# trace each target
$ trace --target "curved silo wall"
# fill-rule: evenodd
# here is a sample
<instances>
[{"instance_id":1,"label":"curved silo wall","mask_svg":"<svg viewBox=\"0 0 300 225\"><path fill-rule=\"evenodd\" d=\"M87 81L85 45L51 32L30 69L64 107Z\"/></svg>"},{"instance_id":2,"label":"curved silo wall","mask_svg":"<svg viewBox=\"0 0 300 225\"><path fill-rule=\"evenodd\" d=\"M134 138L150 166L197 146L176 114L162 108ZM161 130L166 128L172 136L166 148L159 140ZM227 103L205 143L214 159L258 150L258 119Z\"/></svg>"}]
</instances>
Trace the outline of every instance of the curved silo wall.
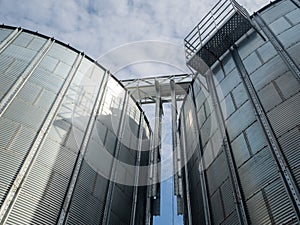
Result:
<instances>
[{"instance_id":1,"label":"curved silo wall","mask_svg":"<svg viewBox=\"0 0 300 225\"><path fill-rule=\"evenodd\" d=\"M144 114L120 83L105 69L82 53L56 40L27 30L5 26L1 26L0 31L0 130L0 168L1 174L0 191L1 221L7 224L100 224L104 221L108 224L129 224L135 221L137 225L145 222L146 185L133 188L137 181L136 163L147 165L150 134L151 132ZM117 160L132 167L120 168Z\"/></svg>"},{"instance_id":2,"label":"curved silo wall","mask_svg":"<svg viewBox=\"0 0 300 225\"><path fill-rule=\"evenodd\" d=\"M193 135L185 135L187 151L192 151L194 155L187 165L189 176L190 201L192 213L193 224L205 224L205 208L209 209L206 214L213 224L240 224L244 215L248 224L297 224L299 220L299 165L300 133L299 129L300 119L300 75L299 71L300 63L300 15L299 2L286 0L273 2L253 15L251 19L256 30L252 29L233 45L211 68L213 79L209 79L210 74L200 75L194 80L189 95L191 100L185 102L181 114L181 121L188 121L190 116L193 121L198 121L198 127L194 134L198 136L199 147L191 146ZM182 125L188 131L195 123L181 122L180 130L182 134ZM220 123L225 127L224 136L220 132ZM205 169L202 175L199 171L199 164ZM220 109L220 115L216 116L215 109ZM212 98L214 92L217 98ZM205 197L209 200L204 201Z\"/></svg>"}]
</instances>

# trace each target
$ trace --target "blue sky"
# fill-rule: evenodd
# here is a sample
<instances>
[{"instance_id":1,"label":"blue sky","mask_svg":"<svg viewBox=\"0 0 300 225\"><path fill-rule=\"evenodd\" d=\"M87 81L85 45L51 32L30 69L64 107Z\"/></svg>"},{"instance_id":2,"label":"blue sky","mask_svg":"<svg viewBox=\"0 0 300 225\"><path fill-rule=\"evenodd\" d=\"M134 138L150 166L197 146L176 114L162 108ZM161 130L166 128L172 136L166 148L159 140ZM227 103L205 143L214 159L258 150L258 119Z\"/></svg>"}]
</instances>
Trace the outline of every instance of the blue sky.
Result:
<instances>
[{"instance_id":1,"label":"blue sky","mask_svg":"<svg viewBox=\"0 0 300 225\"><path fill-rule=\"evenodd\" d=\"M115 72L117 77L124 78L130 78L138 76L147 76L161 74L179 73L185 70L184 64L183 39L217 1L205 0L154 0L150 1L142 0L69 0L62 1L44 0L0 0L0 14L1 22L5 24L35 30L69 44L101 62L108 68ZM165 184L162 196L168 197L163 205L162 218L155 218L155 225L165 225L172 224L170 215L171 210L171 189L172 185L169 179ZM251 14L269 2L264 0L238 0ZM173 223L177 225L182 224L178 217ZM165 141L165 149L170 149L170 143ZM167 121L165 127L170 127ZM139 57L129 58L133 55Z\"/></svg>"},{"instance_id":2,"label":"blue sky","mask_svg":"<svg viewBox=\"0 0 300 225\"><path fill-rule=\"evenodd\" d=\"M97 58L117 46L132 42L146 40L151 40L168 41L182 47L183 43L183 39L188 33L217 1L207 0L154 0L150 1L142 0L71 0L64 1L42 0L0 0L0 16L2 23L10 25L19 26L33 30L36 30L46 35L53 36L57 39L70 44L72 46L85 52L94 58ZM269 1L265 0L240 0L239 2L252 12L256 10Z\"/></svg>"}]
</instances>

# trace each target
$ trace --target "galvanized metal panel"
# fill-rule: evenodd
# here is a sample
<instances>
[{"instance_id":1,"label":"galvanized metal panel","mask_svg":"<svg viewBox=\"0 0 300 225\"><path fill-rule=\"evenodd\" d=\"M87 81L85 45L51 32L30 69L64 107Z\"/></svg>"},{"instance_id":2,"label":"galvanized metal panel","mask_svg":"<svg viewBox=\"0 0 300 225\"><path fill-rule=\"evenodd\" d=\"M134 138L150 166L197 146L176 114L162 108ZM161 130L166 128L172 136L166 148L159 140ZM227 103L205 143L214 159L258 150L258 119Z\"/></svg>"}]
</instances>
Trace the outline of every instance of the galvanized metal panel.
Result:
<instances>
[{"instance_id":1,"label":"galvanized metal panel","mask_svg":"<svg viewBox=\"0 0 300 225\"><path fill-rule=\"evenodd\" d=\"M0 43L4 42L2 41L5 40L10 34L11 32L12 34L13 30L14 29L10 29L2 28L0 30Z\"/></svg>"},{"instance_id":2,"label":"galvanized metal panel","mask_svg":"<svg viewBox=\"0 0 300 225\"><path fill-rule=\"evenodd\" d=\"M243 60L244 65L248 74L251 74L259 68L262 64L262 63L259 58L257 54L255 53L257 52L253 52Z\"/></svg>"},{"instance_id":3,"label":"galvanized metal panel","mask_svg":"<svg viewBox=\"0 0 300 225\"><path fill-rule=\"evenodd\" d=\"M263 197L262 192L259 192L257 193L247 201L247 205L249 213L249 216L252 224L272 224L272 220L271 222L268 212L268 209L264 201Z\"/></svg>"},{"instance_id":4,"label":"galvanized metal panel","mask_svg":"<svg viewBox=\"0 0 300 225\"><path fill-rule=\"evenodd\" d=\"M299 22L300 24L300 19L299 15L300 13L300 9L298 8L294 10L293 10L285 15L286 18L294 25L298 24Z\"/></svg>"},{"instance_id":5,"label":"galvanized metal panel","mask_svg":"<svg viewBox=\"0 0 300 225\"><path fill-rule=\"evenodd\" d=\"M80 186L76 186L76 187L72 201L70 206L70 210L68 216L66 225L67 224L78 224L91 225L100 224L100 222L103 216L104 206L104 202L99 200L94 196L86 189L85 188Z\"/></svg>"},{"instance_id":6,"label":"galvanized metal panel","mask_svg":"<svg viewBox=\"0 0 300 225\"><path fill-rule=\"evenodd\" d=\"M284 0L279 2L275 5L271 6L267 9L262 12L262 16L267 23L270 23L278 18L283 16L284 15L297 8L297 6L290 1L288 0Z\"/></svg>"},{"instance_id":7,"label":"galvanized metal panel","mask_svg":"<svg viewBox=\"0 0 300 225\"><path fill-rule=\"evenodd\" d=\"M233 211L229 216L225 218L225 220L220 224L223 225L240 225L239 219L237 214L236 211Z\"/></svg>"},{"instance_id":8,"label":"galvanized metal panel","mask_svg":"<svg viewBox=\"0 0 300 225\"><path fill-rule=\"evenodd\" d=\"M224 97L228 95L229 92L237 86L241 81L240 77L238 73L237 69L234 69L221 81L219 86L216 87L217 91L220 101L222 101Z\"/></svg>"},{"instance_id":9,"label":"galvanized metal panel","mask_svg":"<svg viewBox=\"0 0 300 225\"><path fill-rule=\"evenodd\" d=\"M69 48L65 47L58 43L54 43L53 47L49 50L48 55L54 58L58 59L71 66L72 66L77 56L77 52L76 52ZM66 74L65 74L66 76L68 75Z\"/></svg>"},{"instance_id":10,"label":"galvanized metal panel","mask_svg":"<svg viewBox=\"0 0 300 225\"><path fill-rule=\"evenodd\" d=\"M0 130L2 131L0 134L0 147L4 149L5 149L10 142L10 141L17 132L20 125L8 119L4 118L0 118Z\"/></svg>"},{"instance_id":11,"label":"galvanized metal panel","mask_svg":"<svg viewBox=\"0 0 300 225\"><path fill-rule=\"evenodd\" d=\"M232 141L235 137L236 137L245 129L252 123L255 121L255 117L254 110L250 102L248 100L247 102L238 109L237 109L235 113L234 113L227 119L226 124L229 136Z\"/></svg>"},{"instance_id":12,"label":"galvanized metal panel","mask_svg":"<svg viewBox=\"0 0 300 225\"><path fill-rule=\"evenodd\" d=\"M279 88L284 98L288 98L300 91L300 87L299 83L295 77L294 77L290 71L289 71L275 80L275 81ZM300 48L299 49L299 53L300 52ZM300 54L299 57L300 59ZM299 46L300 47L300 43ZM299 63L300 65L300 62Z\"/></svg>"},{"instance_id":13,"label":"galvanized metal panel","mask_svg":"<svg viewBox=\"0 0 300 225\"><path fill-rule=\"evenodd\" d=\"M2 204L5 198L8 191L12 184L17 173L21 166L21 164L24 159L22 155L17 154L13 152L8 151L1 148L0 167L1 174L0 179L0 202L2 206Z\"/></svg>"},{"instance_id":14,"label":"galvanized metal panel","mask_svg":"<svg viewBox=\"0 0 300 225\"><path fill-rule=\"evenodd\" d=\"M222 185L221 188L221 192L223 200L224 209L225 215L225 217L230 216L230 213L231 215L234 210L235 212L235 203L233 190L231 181L229 180L231 179L227 179Z\"/></svg>"},{"instance_id":15,"label":"galvanized metal panel","mask_svg":"<svg viewBox=\"0 0 300 225\"><path fill-rule=\"evenodd\" d=\"M223 115L225 120L232 115L235 110L236 110L231 96L230 94L226 96L224 100L219 104L221 104L222 112L223 110Z\"/></svg>"},{"instance_id":16,"label":"galvanized metal panel","mask_svg":"<svg viewBox=\"0 0 300 225\"><path fill-rule=\"evenodd\" d=\"M120 222L122 221L123 222L127 224L130 224L131 209L131 205L133 197L132 198L133 191L133 187L126 186L118 184L116 184L114 191L111 209L110 210L114 211L116 214ZM126 191L123 190L125 189Z\"/></svg>"},{"instance_id":17,"label":"galvanized metal panel","mask_svg":"<svg viewBox=\"0 0 300 225\"><path fill-rule=\"evenodd\" d=\"M229 176L228 171L225 155L224 151L222 151L216 158L215 160L210 166L207 170L207 175L209 191L210 195L212 195L221 185L227 178Z\"/></svg>"},{"instance_id":18,"label":"galvanized metal panel","mask_svg":"<svg viewBox=\"0 0 300 225\"><path fill-rule=\"evenodd\" d=\"M295 128L286 133L279 138L278 140L281 146L288 163L291 168L293 168L296 166L300 165L300 156L299 152L300 142L300 134L299 127L295 127Z\"/></svg>"},{"instance_id":19,"label":"galvanized metal panel","mask_svg":"<svg viewBox=\"0 0 300 225\"><path fill-rule=\"evenodd\" d=\"M281 179L279 179L267 186L264 190L266 196L268 209L273 218L273 223L276 224L291 224L297 222L295 213L293 207L287 194L284 187Z\"/></svg>"},{"instance_id":20,"label":"galvanized metal panel","mask_svg":"<svg viewBox=\"0 0 300 225\"><path fill-rule=\"evenodd\" d=\"M8 57L14 58L24 62L29 63L33 58L36 54L36 51L26 48L16 45L12 44L6 48L2 54L3 54ZM20 36L16 38L15 41L17 41Z\"/></svg>"},{"instance_id":21,"label":"galvanized metal panel","mask_svg":"<svg viewBox=\"0 0 300 225\"><path fill-rule=\"evenodd\" d=\"M261 60L265 63L275 56L277 55L277 53L275 49L271 43L272 42L268 41L266 43L261 46L256 50L258 55L260 56Z\"/></svg>"},{"instance_id":22,"label":"galvanized metal panel","mask_svg":"<svg viewBox=\"0 0 300 225\"><path fill-rule=\"evenodd\" d=\"M267 84L281 75L288 71L288 67L284 64L280 56L276 56L266 63L264 64L250 76L250 78L257 92L261 89Z\"/></svg>"},{"instance_id":23,"label":"galvanized metal panel","mask_svg":"<svg viewBox=\"0 0 300 225\"><path fill-rule=\"evenodd\" d=\"M2 55L0 57L0 70L1 74L0 83L0 100L4 96L20 75L26 67L27 65L26 63L21 61L15 60L11 57L7 57Z\"/></svg>"},{"instance_id":24,"label":"galvanized metal panel","mask_svg":"<svg viewBox=\"0 0 300 225\"><path fill-rule=\"evenodd\" d=\"M219 224L224 220L224 216L223 209L221 201L220 191L218 189L211 197L211 204L213 220L213 224Z\"/></svg>"},{"instance_id":25,"label":"galvanized metal panel","mask_svg":"<svg viewBox=\"0 0 300 225\"><path fill-rule=\"evenodd\" d=\"M245 132L248 142L250 149L252 154L255 154L262 149L262 148L267 147L268 144L263 130L261 125L260 125L258 121L255 121L251 126L247 128Z\"/></svg>"},{"instance_id":26,"label":"galvanized metal panel","mask_svg":"<svg viewBox=\"0 0 300 225\"><path fill-rule=\"evenodd\" d=\"M20 91L18 95L18 97L25 101L29 103L34 104L35 101L39 95L42 89L41 87L29 81L25 83L25 84ZM50 105L49 103L48 107L48 109Z\"/></svg>"},{"instance_id":27,"label":"galvanized metal panel","mask_svg":"<svg viewBox=\"0 0 300 225\"><path fill-rule=\"evenodd\" d=\"M270 83L267 85L257 93L260 99L261 103L263 107L266 112L270 111L270 110L278 105L282 102L282 100L279 94L272 83Z\"/></svg>"},{"instance_id":28,"label":"galvanized metal panel","mask_svg":"<svg viewBox=\"0 0 300 225\"><path fill-rule=\"evenodd\" d=\"M283 17L281 17L279 18L270 24L269 23L269 28L272 30L275 35L277 35L283 32L291 27L291 24Z\"/></svg>"},{"instance_id":29,"label":"galvanized metal panel","mask_svg":"<svg viewBox=\"0 0 300 225\"><path fill-rule=\"evenodd\" d=\"M97 198L103 202L105 201L107 189L108 182L107 178L105 178L102 176L98 174L97 175L96 180L93 192L93 195Z\"/></svg>"},{"instance_id":30,"label":"galvanized metal panel","mask_svg":"<svg viewBox=\"0 0 300 225\"><path fill-rule=\"evenodd\" d=\"M278 35L278 38L284 47L284 48L288 48L298 42L299 42L300 30L300 24L297 24L284 32Z\"/></svg>"},{"instance_id":31,"label":"galvanized metal panel","mask_svg":"<svg viewBox=\"0 0 300 225\"><path fill-rule=\"evenodd\" d=\"M270 148L266 148L256 154L247 161L244 165L239 168L239 174L241 183L246 199L248 198L265 185L269 182L274 179L278 176L278 172L273 160L271 153L269 149Z\"/></svg>"},{"instance_id":32,"label":"galvanized metal panel","mask_svg":"<svg viewBox=\"0 0 300 225\"><path fill-rule=\"evenodd\" d=\"M43 110L35 106L27 104L21 100L19 99L15 99L10 105L3 115L5 117L12 120L25 125L32 128L33 129L37 130L41 125L43 120L47 113Z\"/></svg>"},{"instance_id":33,"label":"galvanized metal panel","mask_svg":"<svg viewBox=\"0 0 300 225\"><path fill-rule=\"evenodd\" d=\"M238 108L245 103L248 99L248 97L245 89L243 84L241 82L237 87L233 89L231 93L232 93L234 101L237 107Z\"/></svg>"},{"instance_id":34,"label":"galvanized metal panel","mask_svg":"<svg viewBox=\"0 0 300 225\"><path fill-rule=\"evenodd\" d=\"M278 140L281 146L289 166L296 180L298 187L300 187L300 156L299 152L300 140L300 134L299 127L295 127L295 128L281 136Z\"/></svg>"},{"instance_id":35,"label":"galvanized metal panel","mask_svg":"<svg viewBox=\"0 0 300 225\"><path fill-rule=\"evenodd\" d=\"M300 93L299 93L285 101L272 110L267 114L271 124L277 137L279 137L288 131L300 124L300 118L299 114L300 110Z\"/></svg>"},{"instance_id":36,"label":"galvanized metal panel","mask_svg":"<svg viewBox=\"0 0 300 225\"><path fill-rule=\"evenodd\" d=\"M42 87L55 93L57 93L61 87L63 83L64 80L57 76L43 69L39 68L37 68L30 78L29 80Z\"/></svg>"},{"instance_id":37,"label":"galvanized metal panel","mask_svg":"<svg viewBox=\"0 0 300 225\"><path fill-rule=\"evenodd\" d=\"M41 149L37 157L37 162L41 163L48 166L53 169L51 171L55 171L60 174L67 178L70 176L73 169L76 158L76 154L68 149L64 147L60 144L53 141L47 138Z\"/></svg>"},{"instance_id":38,"label":"galvanized metal panel","mask_svg":"<svg viewBox=\"0 0 300 225\"><path fill-rule=\"evenodd\" d=\"M250 153L248 149L248 147L246 143L245 138L243 133L241 133L231 144L232 150L237 167L240 167L244 162L250 158Z\"/></svg>"},{"instance_id":39,"label":"galvanized metal panel","mask_svg":"<svg viewBox=\"0 0 300 225\"><path fill-rule=\"evenodd\" d=\"M38 163L35 163L20 193L8 218L8 222L18 219L22 221L26 224L36 223L40 222L40 224L51 224L55 223L59 214L64 195L68 184L68 179L63 177L60 175L51 171L49 168ZM28 207L24 207L25 204ZM24 212L23 216L21 212Z\"/></svg>"},{"instance_id":40,"label":"galvanized metal panel","mask_svg":"<svg viewBox=\"0 0 300 225\"><path fill-rule=\"evenodd\" d=\"M78 178L76 186L77 185L78 185L84 188L90 193L92 193L94 189L94 186L97 174L85 160L82 163L81 169Z\"/></svg>"}]
</instances>

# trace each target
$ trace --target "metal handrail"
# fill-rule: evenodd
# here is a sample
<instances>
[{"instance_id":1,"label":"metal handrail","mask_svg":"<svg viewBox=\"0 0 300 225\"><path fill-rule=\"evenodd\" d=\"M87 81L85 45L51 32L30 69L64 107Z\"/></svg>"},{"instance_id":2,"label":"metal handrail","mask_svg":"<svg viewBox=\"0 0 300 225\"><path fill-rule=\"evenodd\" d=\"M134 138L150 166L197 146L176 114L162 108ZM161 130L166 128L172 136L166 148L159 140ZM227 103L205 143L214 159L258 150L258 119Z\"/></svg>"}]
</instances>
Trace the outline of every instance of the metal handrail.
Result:
<instances>
[{"instance_id":1,"label":"metal handrail","mask_svg":"<svg viewBox=\"0 0 300 225\"><path fill-rule=\"evenodd\" d=\"M236 13L238 13L244 17L249 19L249 15L247 11L234 0L219 0L215 6L211 9L186 37L184 40L185 49L186 55L186 59L189 60L202 46L208 42L208 41L219 28L229 19Z\"/></svg>"}]
</instances>

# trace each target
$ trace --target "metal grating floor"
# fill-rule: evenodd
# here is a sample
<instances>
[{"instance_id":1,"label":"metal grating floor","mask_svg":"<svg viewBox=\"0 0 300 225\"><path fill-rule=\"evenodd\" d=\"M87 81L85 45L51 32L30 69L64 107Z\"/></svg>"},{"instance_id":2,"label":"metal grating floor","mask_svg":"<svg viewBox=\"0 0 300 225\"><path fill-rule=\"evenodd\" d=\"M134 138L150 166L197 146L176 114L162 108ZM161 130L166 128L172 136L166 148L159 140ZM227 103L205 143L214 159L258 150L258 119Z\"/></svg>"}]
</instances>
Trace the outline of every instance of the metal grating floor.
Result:
<instances>
[{"instance_id":1,"label":"metal grating floor","mask_svg":"<svg viewBox=\"0 0 300 225\"><path fill-rule=\"evenodd\" d=\"M218 29L211 37L197 52L193 57L191 57L187 64L197 71L201 71L201 67L203 67L203 61L210 67L217 61L219 57L223 55L236 41L248 31L252 28L251 22L247 18L240 14L241 13L236 12L230 19L225 22L223 26Z\"/></svg>"}]
</instances>

